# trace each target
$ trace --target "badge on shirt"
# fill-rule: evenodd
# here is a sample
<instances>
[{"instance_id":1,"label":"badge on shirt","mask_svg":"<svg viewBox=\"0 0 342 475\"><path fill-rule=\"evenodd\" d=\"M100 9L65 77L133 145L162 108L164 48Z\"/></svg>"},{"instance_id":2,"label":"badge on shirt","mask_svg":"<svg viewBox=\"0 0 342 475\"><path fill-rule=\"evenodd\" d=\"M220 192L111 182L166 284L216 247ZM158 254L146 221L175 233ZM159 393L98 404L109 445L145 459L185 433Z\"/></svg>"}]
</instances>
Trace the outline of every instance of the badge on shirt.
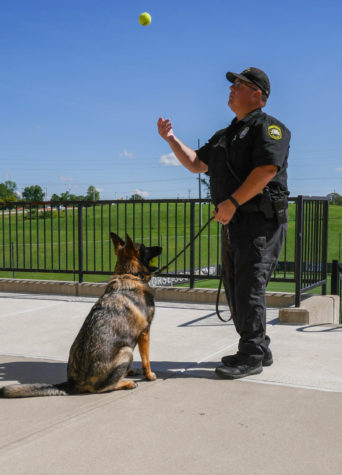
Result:
<instances>
[{"instance_id":1,"label":"badge on shirt","mask_svg":"<svg viewBox=\"0 0 342 475\"><path fill-rule=\"evenodd\" d=\"M247 134L249 130L249 127L248 126L244 128L241 132L239 136L240 139L243 139Z\"/></svg>"},{"instance_id":2,"label":"badge on shirt","mask_svg":"<svg viewBox=\"0 0 342 475\"><path fill-rule=\"evenodd\" d=\"M268 128L268 133L271 138L275 140L279 140L282 139L282 131L280 127L276 125L270 125Z\"/></svg>"}]
</instances>

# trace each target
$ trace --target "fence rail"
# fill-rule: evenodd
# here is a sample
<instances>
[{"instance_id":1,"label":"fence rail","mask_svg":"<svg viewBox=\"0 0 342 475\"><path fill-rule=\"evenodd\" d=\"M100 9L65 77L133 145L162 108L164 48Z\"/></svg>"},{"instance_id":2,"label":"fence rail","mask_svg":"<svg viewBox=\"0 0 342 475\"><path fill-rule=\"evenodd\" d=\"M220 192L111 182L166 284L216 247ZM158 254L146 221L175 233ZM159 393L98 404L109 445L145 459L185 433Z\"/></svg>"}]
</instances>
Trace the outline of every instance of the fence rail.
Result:
<instances>
[{"instance_id":1,"label":"fence rail","mask_svg":"<svg viewBox=\"0 0 342 475\"><path fill-rule=\"evenodd\" d=\"M88 202L49 202L29 203L19 202L2 204L0 210L0 271L74 274L81 283L86 275L111 275L116 261L110 238L110 230L124 237L127 232L134 241L142 241L146 245L159 245L164 248L158 264L162 267L181 251L197 232L210 218L214 208L208 200L174 200L149 200L133 201L123 200ZM327 273L327 246L328 202L326 198L299 196L291 199L289 228L278 266L272 278L273 282L295 282L296 294L296 305L300 306L301 293L318 286L322 286L322 293L326 293ZM221 269L221 226L213 220L206 229L174 264L170 265L162 275L164 279L188 280L193 288L195 280L220 278Z\"/></svg>"}]
</instances>

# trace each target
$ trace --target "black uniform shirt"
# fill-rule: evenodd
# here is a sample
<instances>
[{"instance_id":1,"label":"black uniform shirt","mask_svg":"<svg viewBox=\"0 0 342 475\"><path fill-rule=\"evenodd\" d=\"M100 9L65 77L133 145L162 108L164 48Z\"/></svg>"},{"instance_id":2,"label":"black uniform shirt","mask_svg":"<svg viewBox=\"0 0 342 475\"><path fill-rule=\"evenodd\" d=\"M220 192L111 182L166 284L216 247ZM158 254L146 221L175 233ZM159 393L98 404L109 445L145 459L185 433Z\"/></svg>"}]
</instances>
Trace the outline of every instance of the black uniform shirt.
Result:
<instances>
[{"instance_id":1,"label":"black uniform shirt","mask_svg":"<svg viewBox=\"0 0 342 475\"><path fill-rule=\"evenodd\" d=\"M254 168L264 165L275 165L279 168L277 174L268 185L272 187L278 187L287 194L287 162L289 151L290 132L281 122L265 113L260 109L256 109L239 122L235 117L230 126L215 133L213 137L202 147L196 151L199 159L207 165L210 178L210 187L212 199L216 205L228 198L246 179Z\"/></svg>"}]
</instances>

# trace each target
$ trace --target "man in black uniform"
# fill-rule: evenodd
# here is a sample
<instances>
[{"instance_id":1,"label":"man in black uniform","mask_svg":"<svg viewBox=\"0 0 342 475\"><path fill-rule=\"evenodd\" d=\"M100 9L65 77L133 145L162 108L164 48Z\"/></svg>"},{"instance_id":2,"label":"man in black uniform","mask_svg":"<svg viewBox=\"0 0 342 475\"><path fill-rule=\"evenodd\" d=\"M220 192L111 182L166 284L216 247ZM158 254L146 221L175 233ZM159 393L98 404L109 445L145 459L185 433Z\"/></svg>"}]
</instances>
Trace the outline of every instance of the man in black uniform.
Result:
<instances>
[{"instance_id":1,"label":"man in black uniform","mask_svg":"<svg viewBox=\"0 0 342 475\"><path fill-rule=\"evenodd\" d=\"M159 118L158 123L159 134L166 140L181 163L192 172L209 174L212 199L216 207L215 220L223 224L222 235L222 258L223 280L235 327L240 337L238 353L221 358L223 365L216 368L216 374L221 378L234 379L260 373L264 367L273 364L272 354L269 348L270 340L266 333L266 304L265 299L266 287L279 257L287 226L287 162L289 150L290 131L278 120L264 113L261 109L265 106L270 93L270 83L266 74L258 68L251 67L246 69L240 74L228 72L226 76L231 83L228 105L236 115L230 126L215 133L208 143L196 151L189 148L174 135L171 122L167 119Z\"/></svg>"}]
</instances>

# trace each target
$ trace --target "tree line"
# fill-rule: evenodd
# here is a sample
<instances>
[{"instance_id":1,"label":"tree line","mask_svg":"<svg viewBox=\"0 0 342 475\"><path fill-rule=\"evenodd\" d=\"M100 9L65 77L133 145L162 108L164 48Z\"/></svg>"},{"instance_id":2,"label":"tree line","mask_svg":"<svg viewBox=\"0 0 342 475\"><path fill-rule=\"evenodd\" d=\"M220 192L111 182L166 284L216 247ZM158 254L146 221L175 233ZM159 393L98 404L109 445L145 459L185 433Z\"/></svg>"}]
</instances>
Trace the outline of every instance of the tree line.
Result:
<instances>
[{"instance_id":1,"label":"tree line","mask_svg":"<svg viewBox=\"0 0 342 475\"><path fill-rule=\"evenodd\" d=\"M3 183L0 183L0 203L9 203L18 201L35 202L39 202L44 201L45 194L41 186L35 185L25 187L22 193L22 198L17 191L17 184L12 181L8 180ZM96 201L100 199L100 192L93 185L89 185L86 195L76 195L69 192L70 191L63 192L59 195L57 194L53 194L50 200L54 202L63 201Z\"/></svg>"},{"instance_id":2,"label":"tree line","mask_svg":"<svg viewBox=\"0 0 342 475\"><path fill-rule=\"evenodd\" d=\"M28 186L23 189L22 199L17 191L17 184L13 181L8 180L0 184L0 204L5 202L9 203L18 201L37 202L44 201L45 194L41 186L37 185ZM73 194L68 191L63 192L59 195L54 193L49 200L53 202L64 201L96 201L100 200L100 192L93 185L89 185L86 195L77 195ZM342 206L342 196L338 193L334 192L327 195L327 196L331 204L340 205ZM210 198L210 190L209 181L201 177L201 184L205 186L206 190L206 198ZM136 193L129 198L131 200L143 200L142 196Z\"/></svg>"}]
</instances>

